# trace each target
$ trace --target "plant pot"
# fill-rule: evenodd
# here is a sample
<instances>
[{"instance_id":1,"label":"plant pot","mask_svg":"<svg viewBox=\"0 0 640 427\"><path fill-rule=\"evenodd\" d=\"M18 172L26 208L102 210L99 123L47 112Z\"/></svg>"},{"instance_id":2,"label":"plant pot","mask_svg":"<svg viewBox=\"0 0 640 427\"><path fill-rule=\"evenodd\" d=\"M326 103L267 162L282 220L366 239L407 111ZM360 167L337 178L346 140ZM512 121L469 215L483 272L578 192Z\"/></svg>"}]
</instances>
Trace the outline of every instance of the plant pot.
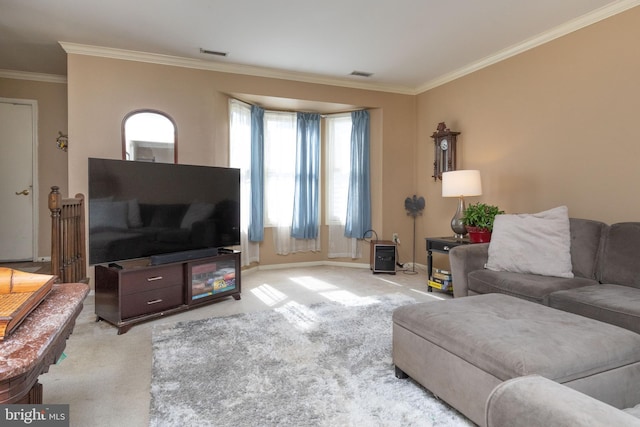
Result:
<instances>
[{"instance_id":1,"label":"plant pot","mask_svg":"<svg viewBox=\"0 0 640 427\"><path fill-rule=\"evenodd\" d=\"M477 227L467 226L466 228L469 234L469 238L471 243L485 243L490 242L492 232L488 230Z\"/></svg>"}]
</instances>

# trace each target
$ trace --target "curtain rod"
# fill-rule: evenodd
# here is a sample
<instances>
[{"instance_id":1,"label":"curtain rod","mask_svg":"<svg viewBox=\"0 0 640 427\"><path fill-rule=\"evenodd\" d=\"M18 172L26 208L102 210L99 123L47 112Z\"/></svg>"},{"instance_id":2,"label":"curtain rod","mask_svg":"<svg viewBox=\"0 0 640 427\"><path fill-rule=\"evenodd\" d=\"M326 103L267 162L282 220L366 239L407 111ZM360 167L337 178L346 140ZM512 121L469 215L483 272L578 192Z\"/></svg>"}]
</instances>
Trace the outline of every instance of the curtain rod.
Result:
<instances>
[{"instance_id":1,"label":"curtain rod","mask_svg":"<svg viewBox=\"0 0 640 427\"><path fill-rule=\"evenodd\" d=\"M343 114L347 114L356 111L367 110L367 108L355 108L333 113L320 113L316 111L297 110L283 109L272 108L270 107L266 108L260 105L249 103L245 101L232 97L230 97L231 100L245 105L247 106L251 106L255 105L265 109L265 111L281 112L288 113L299 113L297 112L306 113L313 113L320 114L321 118L326 118L331 116Z\"/></svg>"}]
</instances>

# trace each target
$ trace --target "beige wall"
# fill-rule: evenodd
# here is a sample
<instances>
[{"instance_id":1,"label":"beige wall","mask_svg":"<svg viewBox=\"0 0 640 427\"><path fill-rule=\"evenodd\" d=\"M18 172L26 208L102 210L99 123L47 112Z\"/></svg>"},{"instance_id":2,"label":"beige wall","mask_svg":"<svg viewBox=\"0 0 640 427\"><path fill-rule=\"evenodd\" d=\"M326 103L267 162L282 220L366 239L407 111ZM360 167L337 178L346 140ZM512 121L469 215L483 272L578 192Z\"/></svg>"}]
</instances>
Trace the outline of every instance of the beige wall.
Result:
<instances>
[{"instance_id":1,"label":"beige wall","mask_svg":"<svg viewBox=\"0 0 640 427\"><path fill-rule=\"evenodd\" d=\"M414 168L416 96L403 95L232 74L72 54L68 59L69 128L71 143L69 151L69 189L74 192L87 193L87 157L121 158L121 122L124 115L134 109L151 108L167 112L178 126L178 152L179 164L228 165L228 93L234 93L312 101L321 109L324 102L371 108L371 140L373 225L380 238L390 239L393 232L398 232L407 244L400 250L405 262L410 261L412 224L405 214L403 203L405 197L414 193L415 184ZM326 260L326 236L323 240L323 252L279 256L274 253L271 233L267 231L261 250L261 264L272 264ZM368 263L368 247L364 247L364 258L356 262Z\"/></svg>"},{"instance_id":2,"label":"beige wall","mask_svg":"<svg viewBox=\"0 0 640 427\"><path fill-rule=\"evenodd\" d=\"M67 132L67 88L66 84L4 78L0 78L0 97L22 99L36 100L38 108L38 181L39 192L38 199L39 212L38 217L38 243L36 257L49 257L51 253L51 222L49 214L47 197L51 186L56 185L60 187L61 195L68 196L67 177L67 153L56 148L56 139L59 131Z\"/></svg>"},{"instance_id":3,"label":"beige wall","mask_svg":"<svg viewBox=\"0 0 640 427\"><path fill-rule=\"evenodd\" d=\"M498 204L509 213L540 211L560 205L567 205L571 216L600 220L608 223L640 220L640 201L636 196L640 173L640 25L640 6L450 83L418 95L418 155L424 167L418 167L417 189L428 198L427 214L420 221L426 236L450 234L449 220L455 211L456 200L441 198L441 182L432 182L428 165L433 162L433 144L430 136L439 121L445 121L450 128L461 132L459 168L481 170L484 195L467 200Z\"/></svg>"}]
</instances>

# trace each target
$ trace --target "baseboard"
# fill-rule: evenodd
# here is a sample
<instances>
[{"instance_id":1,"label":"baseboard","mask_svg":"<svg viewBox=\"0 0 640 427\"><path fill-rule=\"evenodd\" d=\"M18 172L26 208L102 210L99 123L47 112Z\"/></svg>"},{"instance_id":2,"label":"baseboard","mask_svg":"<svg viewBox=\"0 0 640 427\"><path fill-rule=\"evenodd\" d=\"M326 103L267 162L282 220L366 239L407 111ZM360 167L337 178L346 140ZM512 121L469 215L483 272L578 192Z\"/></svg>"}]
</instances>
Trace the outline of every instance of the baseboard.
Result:
<instances>
[{"instance_id":1,"label":"baseboard","mask_svg":"<svg viewBox=\"0 0 640 427\"><path fill-rule=\"evenodd\" d=\"M370 269L369 263L354 263L335 261L315 261L311 262L287 263L278 264L256 265L242 270L243 275L244 274L262 270L269 270L286 269L302 267L333 266L366 269ZM426 265L416 263L415 266L416 270L426 271ZM404 270L408 270L412 268L412 263L404 263Z\"/></svg>"},{"instance_id":2,"label":"baseboard","mask_svg":"<svg viewBox=\"0 0 640 427\"><path fill-rule=\"evenodd\" d=\"M369 264L359 263L354 263L334 261L314 261L312 262L286 263L281 264L259 265L252 267L242 271L243 275L246 272L264 270L291 269L289 268L305 267L328 266L333 266L346 267L368 269L370 268Z\"/></svg>"}]
</instances>

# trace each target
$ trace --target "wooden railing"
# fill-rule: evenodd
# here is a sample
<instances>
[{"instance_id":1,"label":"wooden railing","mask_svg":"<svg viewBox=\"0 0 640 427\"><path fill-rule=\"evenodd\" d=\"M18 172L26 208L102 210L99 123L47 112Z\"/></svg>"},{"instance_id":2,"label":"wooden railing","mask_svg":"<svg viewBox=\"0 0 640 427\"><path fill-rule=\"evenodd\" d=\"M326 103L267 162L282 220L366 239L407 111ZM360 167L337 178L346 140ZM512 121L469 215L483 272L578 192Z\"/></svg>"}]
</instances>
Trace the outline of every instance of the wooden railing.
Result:
<instances>
[{"instance_id":1,"label":"wooden railing","mask_svg":"<svg viewBox=\"0 0 640 427\"><path fill-rule=\"evenodd\" d=\"M58 186L52 186L49 194L48 203L51 212L52 226L51 245L51 274L58 276L58 281L64 283L89 282L86 271L85 214L84 195L76 194L75 198L62 198Z\"/></svg>"}]
</instances>

